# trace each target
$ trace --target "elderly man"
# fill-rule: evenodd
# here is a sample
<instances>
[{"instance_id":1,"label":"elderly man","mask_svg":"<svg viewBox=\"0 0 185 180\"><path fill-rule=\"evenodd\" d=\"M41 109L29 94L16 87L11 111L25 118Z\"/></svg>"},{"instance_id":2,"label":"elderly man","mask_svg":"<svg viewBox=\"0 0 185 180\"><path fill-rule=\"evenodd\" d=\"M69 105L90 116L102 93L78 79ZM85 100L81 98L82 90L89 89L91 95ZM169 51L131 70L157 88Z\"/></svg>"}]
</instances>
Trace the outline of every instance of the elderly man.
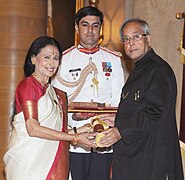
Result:
<instances>
[{"instance_id":1,"label":"elderly man","mask_svg":"<svg viewBox=\"0 0 185 180\"><path fill-rule=\"evenodd\" d=\"M146 21L139 19L129 19L121 26L120 33L126 55L132 60L134 65L133 70L130 74L126 83L122 90L121 99L115 121L115 127L104 132L105 136L99 141L103 146L107 147L114 144L113 169L113 180L184 180L183 175L181 158L176 123L176 117L175 113L177 89L175 76L171 67L161 57L157 55L151 47L151 42L150 29ZM108 117L103 116L102 119L107 119Z\"/></svg>"}]
</instances>

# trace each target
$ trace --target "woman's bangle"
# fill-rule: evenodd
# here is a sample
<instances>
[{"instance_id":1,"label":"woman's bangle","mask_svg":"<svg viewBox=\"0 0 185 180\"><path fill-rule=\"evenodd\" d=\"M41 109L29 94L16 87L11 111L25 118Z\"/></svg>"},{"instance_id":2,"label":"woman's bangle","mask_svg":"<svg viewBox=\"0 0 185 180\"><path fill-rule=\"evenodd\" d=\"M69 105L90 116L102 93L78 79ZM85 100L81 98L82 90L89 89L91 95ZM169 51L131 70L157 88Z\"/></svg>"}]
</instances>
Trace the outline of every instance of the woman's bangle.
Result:
<instances>
[{"instance_id":1,"label":"woman's bangle","mask_svg":"<svg viewBox=\"0 0 185 180\"><path fill-rule=\"evenodd\" d=\"M74 139L72 140L72 144L75 145L77 145L79 140L79 134L77 133L74 134Z\"/></svg>"},{"instance_id":2,"label":"woman's bangle","mask_svg":"<svg viewBox=\"0 0 185 180\"><path fill-rule=\"evenodd\" d=\"M79 140L79 133L78 135L76 127L73 127L74 133L74 139L72 140L72 144L75 145L77 145Z\"/></svg>"}]
</instances>

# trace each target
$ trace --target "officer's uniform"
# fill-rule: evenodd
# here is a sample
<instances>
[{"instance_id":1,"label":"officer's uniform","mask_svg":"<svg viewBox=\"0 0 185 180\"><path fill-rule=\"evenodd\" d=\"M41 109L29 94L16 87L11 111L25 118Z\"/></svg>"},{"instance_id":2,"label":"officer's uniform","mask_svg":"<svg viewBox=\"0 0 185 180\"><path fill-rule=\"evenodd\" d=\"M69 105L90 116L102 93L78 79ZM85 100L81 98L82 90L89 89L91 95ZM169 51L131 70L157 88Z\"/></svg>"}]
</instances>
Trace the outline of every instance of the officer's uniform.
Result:
<instances>
[{"instance_id":1,"label":"officer's uniform","mask_svg":"<svg viewBox=\"0 0 185 180\"><path fill-rule=\"evenodd\" d=\"M77 47L74 46L67 50L63 52L62 62L57 75L52 81L52 85L66 92L68 96L68 101L81 102L92 102L105 103L109 104L114 107L117 107L120 100L120 96L124 81L123 69L121 63L121 54L117 52L111 51L106 48L102 47L95 47L92 53L85 49L80 45ZM75 160L77 164L76 166L72 159L71 163L72 168L74 167L78 174L73 175L73 168L72 171L72 176L74 175L73 179L86 180L94 179L99 180L105 180L106 178L101 175L98 175L98 170L104 174L104 170L109 172L110 167L107 167L107 163L103 163L103 156L109 155L91 152L91 148L81 147L75 147L71 146L70 151L72 155L69 160L78 154L83 157L80 161L86 161L87 164L84 166L80 164L79 159ZM77 121L72 119L72 115L73 114L69 113L68 118L68 123L70 127L79 127L85 124L90 122L90 119L86 120ZM88 63L95 65L95 69L94 69L85 77L83 76L81 80L81 76L84 68L85 68L90 64ZM74 95L79 85L71 87L80 79L81 81L85 80L85 82L81 88L79 93L75 97ZM90 166L94 166L89 164L92 159L92 154L96 154L98 162L95 162L95 166L91 174ZM80 168L81 168L82 173L85 173L84 177L80 177ZM112 150L107 152L112 158ZM66 82L71 83L71 85L66 85ZM103 170L102 164L107 169ZM89 156L83 160L82 160L85 156ZM108 162L111 163L110 157ZM63 82L61 84L61 78ZM93 178L93 172L95 176ZM90 153L90 155L86 153ZM86 177L89 175L90 177Z\"/></svg>"}]
</instances>

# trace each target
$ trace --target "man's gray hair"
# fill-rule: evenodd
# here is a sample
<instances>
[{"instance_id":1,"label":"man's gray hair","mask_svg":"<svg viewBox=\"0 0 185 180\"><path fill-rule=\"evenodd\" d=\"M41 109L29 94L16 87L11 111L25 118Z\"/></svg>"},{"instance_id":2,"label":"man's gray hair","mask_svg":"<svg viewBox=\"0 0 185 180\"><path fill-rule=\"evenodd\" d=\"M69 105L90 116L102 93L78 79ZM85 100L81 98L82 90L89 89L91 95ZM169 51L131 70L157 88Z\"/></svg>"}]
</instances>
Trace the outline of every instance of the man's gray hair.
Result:
<instances>
[{"instance_id":1,"label":"man's gray hair","mask_svg":"<svg viewBox=\"0 0 185 180\"><path fill-rule=\"evenodd\" d=\"M120 35L121 40L123 40L123 36L122 32L126 25L130 23L137 23L141 25L141 29L143 30L144 34L150 34L150 28L147 22L146 21L139 18L134 18L126 20L126 21L121 25L119 33Z\"/></svg>"}]
</instances>

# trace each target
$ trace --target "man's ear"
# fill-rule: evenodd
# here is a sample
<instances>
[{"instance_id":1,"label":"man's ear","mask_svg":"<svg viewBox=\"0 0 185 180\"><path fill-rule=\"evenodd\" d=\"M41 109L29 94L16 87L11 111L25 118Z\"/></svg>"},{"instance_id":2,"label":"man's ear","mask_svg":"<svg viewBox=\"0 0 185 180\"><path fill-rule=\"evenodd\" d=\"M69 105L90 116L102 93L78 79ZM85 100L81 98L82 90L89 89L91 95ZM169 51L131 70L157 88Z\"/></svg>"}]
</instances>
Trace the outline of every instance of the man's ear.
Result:
<instances>
[{"instance_id":1,"label":"man's ear","mask_svg":"<svg viewBox=\"0 0 185 180\"><path fill-rule=\"evenodd\" d=\"M147 35L147 43L150 48L151 46L151 35L149 35L151 34Z\"/></svg>"},{"instance_id":2,"label":"man's ear","mask_svg":"<svg viewBox=\"0 0 185 180\"><path fill-rule=\"evenodd\" d=\"M79 33L79 28L77 24L75 22L75 29L77 33L78 35Z\"/></svg>"}]
</instances>

